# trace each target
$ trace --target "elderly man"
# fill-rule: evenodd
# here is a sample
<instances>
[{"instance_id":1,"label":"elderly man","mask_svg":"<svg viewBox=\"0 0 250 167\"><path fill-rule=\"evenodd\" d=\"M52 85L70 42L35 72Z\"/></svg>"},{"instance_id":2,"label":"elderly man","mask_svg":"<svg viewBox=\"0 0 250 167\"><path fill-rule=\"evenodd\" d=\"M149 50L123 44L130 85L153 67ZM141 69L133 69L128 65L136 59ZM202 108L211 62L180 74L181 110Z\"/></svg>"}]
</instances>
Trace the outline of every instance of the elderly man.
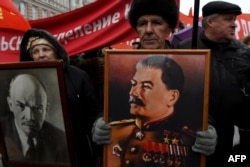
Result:
<instances>
[{"instance_id":1,"label":"elderly man","mask_svg":"<svg viewBox=\"0 0 250 167\"><path fill-rule=\"evenodd\" d=\"M136 31L140 39L140 45L137 49L168 49L172 48L169 42L165 38L172 32L173 32L178 22L178 18L179 12L178 7L175 0L159 0L155 1L149 0L133 0L131 6L128 18L131 25ZM209 126L209 129L206 131L198 131L196 137L196 141L192 149L197 152L201 153L207 155L213 154L217 139L216 129L212 126ZM92 133L92 138L95 143L100 144L109 144L111 141L111 126L104 122L103 118L98 118L95 122L93 126Z\"/></svg>"},{"instance_id":2,"label":"elderly man","mask_svg":"<svg viewBox=\"0 0 250 167\"><path fill-rule=\"evenodd\" d=\"M210 115L213 115L215 120L215 126L218 133L218 143L214 157L217 159L209 162L215 163L210 165L213 166L220 164L225 164L222 166L230 166L229 157L235 153L231 151L233 150L237 152L235 154L249 154L250 142L250 128L248 116L246 115L250 109L250 100L249 96L250 92L250 49L235 38L235 30L237 26L235 22L237 16L241 14L241 9L238 5L222 1L214 1L206 4L202 9L203 18L202 23L204 30L199 36L197 42L198 49L211 49L211 62L210 71L211 75L210 90L210 104L209 109ZM188 39L181 42L176 48L188 49L191 48L191 43L192 39ZM247 163L246 160L241 164Z\"/></svg>"},{"instance_id":3,"label":"elderly man","mask_svg":"<svg viewBox=\"0 0 250 167\"><path fill-rule=\"evenodd\" d=\"M139 49L168 49L173 47L166 38L170 35L170 33L174 31L178 22L178 18L179 12L178 7L175 0L158 0L154 2L147 0L134 0L131 5L130 11L128 17L131 27L134 28L137 33L140 40L141 45L136 48Z\"/></svg>"}]
</instances>

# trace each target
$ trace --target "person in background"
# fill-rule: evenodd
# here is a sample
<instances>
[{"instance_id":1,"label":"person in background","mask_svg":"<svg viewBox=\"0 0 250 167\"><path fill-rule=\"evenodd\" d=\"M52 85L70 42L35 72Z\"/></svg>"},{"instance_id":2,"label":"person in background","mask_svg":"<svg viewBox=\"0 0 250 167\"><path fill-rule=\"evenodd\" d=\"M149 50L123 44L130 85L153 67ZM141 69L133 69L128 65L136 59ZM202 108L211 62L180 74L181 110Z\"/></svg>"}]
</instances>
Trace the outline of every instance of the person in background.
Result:
<instances>
[{"instance_id":1,"label":"person in background","mask_svg":"<svg viewBox=\"0 0 250 167\"><path fill-rule=\"evenodd\" d=\"M92 82L94 89L96 93L96 96L98 100L100 105L99 105L102 109L103 104L103 96L104 88L103 90L104 80L104 50L106 49L110 49L110 47L103 47L103 48L92 50L84 53L83 55L77 57L79 58L78 61L75 66L87 72ZM101 109L100 109L101 112L103 110Z\"/></svg>"},{"instance_id":2,"label":"person in background","mask_svg":"<svg viewBox=\"0 0 250 167\"><path fill-rule=\"evenodd\" d=\"M250 46L250 35L245 36L244 38L242 38L241 42L242 42L248 46L249 48Z\"/></svg>"},{"instance_id":3,"label":"person in background","mask_svg":"<svg viewBox=\"0 0 250 167\"><path fill-rule=\"evenodd\" d=\"M202 7L202 13L203 17L202 24L204 31L198 36L197 43L197 49L211 49L210 81L209 106L209 112L215 120L213 125L216 129L218 134L218 141L214 155L208 158L208 167L220 164L224 167L232 165L238 166L240 164L230 163L229 161L230 155L239 154L247 155L248 159L250 156L250 127L248 113L250 109L250 51L248 47L239 41L235 39L236 17L242 13L241 8L237 5L232 3L221 1L212 1ZM186 39L177 45L177 49L191 49L192 39ZM249 159L242 164L249 166Z\"/></svg>"},{"instance_id":4,"label":"person in background","mask_svg":"<svg viewBox=\"0 0 250 167\"><path fill-rule=\"evenodd\" d=\"M17 161L31 161L37 163L69 163L68 145L67 145L65 132L47 121L46 122L46 117L48 110L48 99L45 85L37 78L35 76L28 74L20 74L13 77L10 82L9 87L9 94L6 100L8 104L10 112L7 117L1 118L1 124L6 145L7 155L10 160Z\"/></svg>"},{"instance_id":5,"label":"person in background","mask_svg":"<svg viewBox=\"0 0 250 167\"><path fill-rule=\"evenodd\" d=\"M166 38L170 33L174 31L178 22L178 18L179 12L178 7L175 0L159 0L155 1L149 0L133 0L131 6L128 16L129 21L132 28L134 28L137 33L140 40L140 47L137 49L168 49L172 48L169 42ZM209 155L213 154L214 150L217 140L217 134L215 128L211 125L207 131L198 131L197 134L196 141L192 149L197 152L201 153L205 155ZM92 140L96 143L100 145L105 144L111 144L111 126L105 123L103 116L96 119L93 125L92 132Z\"/></svg>"},{"instance_id":6,"label":"person in background","mask_svg":"<svg viewBox=\"0 0 250 167\"><path fill-rule=\"evenodd\" d=\"M68 55L66 51L60 43L54 38L52 34L44 30L32 28L26 31L21 42L20 51L20 61L30 61L43 62L57 60L63 60L63 71L65 80L66 90L66 94L68 105L68 109L72 130L73 142L77 164L78 167L82 167L88 162L92 167L94 163L93 151L92 146L93 144L90 137L92 125L97 115L100 111L99 105L94 91L93 86L88 74L84 71L76 67L69 64L69 59ZM83 157L83 152L85 153Z\"/></svg>"},{"instance_id":7,"label":"person in background","mask_svg":"<svg viewBox=\"0 0 250 167\"><path fill-rule=\"evenodd\" d=\"M185 26L184 22L180 21L179 22L178 27L178 31L179 31L185 28Z\"/></svg>"}]
</instances>

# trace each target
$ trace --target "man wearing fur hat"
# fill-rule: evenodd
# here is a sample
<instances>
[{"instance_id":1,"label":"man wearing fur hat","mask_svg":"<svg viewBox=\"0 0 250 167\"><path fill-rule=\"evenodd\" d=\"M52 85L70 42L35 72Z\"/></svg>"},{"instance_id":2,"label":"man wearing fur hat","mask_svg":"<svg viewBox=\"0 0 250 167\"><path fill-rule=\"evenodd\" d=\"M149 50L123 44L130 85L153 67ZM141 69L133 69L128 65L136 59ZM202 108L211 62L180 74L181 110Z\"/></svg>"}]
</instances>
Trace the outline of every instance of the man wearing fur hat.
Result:
<instances>
[{"instance_id":1,"label":"man wearing fur hat","mask_svg":"<svg viewBox=\"0 0 250 167\"><path fill-rule=\"evenodd\" d=\"M140 46L136 49L168 49L172 48L171 44L165 39L169 34L174 31L178 22L178 18L179 12L178 7L175 0L154 0L156 1L148 0L133 0L131 6L130 11L128 16L131 27L135 29L140 39ZM213 126L209 126L210 128L206 131L198 131L196 137L196 141L192 149L196 152L201 153L207 155L213 154L217 139L217 134L215 129ZM95 143L100 144L111 144L111 126L105 123L102 117L97 119L93 125L92 132L92 139Z\"/></svg>"},{"instance_id":2,"label":"man wearing fur hat","mask_svg":"<svg viewBox=\"0 0 250 167\"><path fill-rule=\"evenodd\" d=\"M209 110L210 114L214 115L215 121L214 125L218 133L218 142L215 153L212 158L208 165L215 166L222 163L224 167L233 166L249 166L250 156L250 127L248 113L250 109L250 51L248 47L235 39L235 31L237 26L236 21L236 17L242 13L240 7L235 4L222 1L212 1L203 6L202 10L203 20L202 19L203 32L198 36L197 45L197 49L211 49L211 62L210 71L211 75L210 90L210 103ZM247 155L247 159L244 161L237 164L233 162L229 162L230 155L235 155L233 154ZM179 43L178 47L176 48L187 49L191 48L192 39L188 39Z\"/></svg>"},{"instance_id":3,"label":"man wearing fur hat","mask_svg":"<svg viewBox=\"0 0 250 167\"><path fill-rule=\"evenodd\" d=\"M179 12L178 7L175 0L159 0L155 1L145 0L136 0L132 2L130 10L128 17L131 27L135 29L137 33L140 40L140 45L137 49L168 49L173 47L166 38L174 31L177 25L178 21Z\"/></svg>"}]
</instances>

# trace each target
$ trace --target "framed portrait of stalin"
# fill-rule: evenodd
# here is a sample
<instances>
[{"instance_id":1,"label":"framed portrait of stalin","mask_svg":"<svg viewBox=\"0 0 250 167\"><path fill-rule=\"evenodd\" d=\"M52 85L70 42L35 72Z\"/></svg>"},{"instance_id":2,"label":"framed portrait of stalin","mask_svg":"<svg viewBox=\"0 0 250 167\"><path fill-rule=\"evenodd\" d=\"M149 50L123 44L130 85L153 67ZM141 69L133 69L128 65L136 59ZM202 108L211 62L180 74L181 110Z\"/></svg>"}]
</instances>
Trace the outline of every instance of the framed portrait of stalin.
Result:
<instances>
[{"instance_id":1,"label":"framed portrait of stalin","mask_svg":"<svg viewBox=\"0 0 250 167\"><path fill-rule=\"evenodd\" d=\"M121 167L126 166L149 167L205 167L205 156L194 152L191 148L195 141L196 132L200 130L206 130L208 127L208 112L209 82L210 50L189 50L106 50L105 59L105 85L104 118L107 123L111 125L111 144L105 145L104 150L104 167Z\"/></svg>"}]
</instances>

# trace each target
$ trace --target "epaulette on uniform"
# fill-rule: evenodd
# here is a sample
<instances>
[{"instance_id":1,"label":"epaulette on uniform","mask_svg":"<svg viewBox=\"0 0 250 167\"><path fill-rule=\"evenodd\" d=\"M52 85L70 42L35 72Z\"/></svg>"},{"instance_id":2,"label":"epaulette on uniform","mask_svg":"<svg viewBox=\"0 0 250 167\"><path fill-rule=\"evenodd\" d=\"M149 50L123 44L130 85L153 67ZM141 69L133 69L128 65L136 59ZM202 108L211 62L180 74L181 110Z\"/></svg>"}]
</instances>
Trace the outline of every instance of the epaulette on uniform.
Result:
<instances>
[{"instance_id":1,"label":"epaulette on uniform","mask_svg":"<svg viewBox=\"0 0 250 167\"><path fill-rule=\"evenodd\" d=\"M182 127L181 130L183 132L190 136L194 137L195 139L196 135L196 132L192 129L185 125L185 126Z\"/></svg>"},{"instance_id":2,"label":"epaulette on uniform","mask_svg":"<svg viewBox=\"0 0 250 167\"><path fill-rule=\"evenodd\" d=\"M133 123L135 122L135 119L122 119L124 120L113 121L108 124L112 126L118 125L121 125Z\"/></svg>"}]
</instances>

